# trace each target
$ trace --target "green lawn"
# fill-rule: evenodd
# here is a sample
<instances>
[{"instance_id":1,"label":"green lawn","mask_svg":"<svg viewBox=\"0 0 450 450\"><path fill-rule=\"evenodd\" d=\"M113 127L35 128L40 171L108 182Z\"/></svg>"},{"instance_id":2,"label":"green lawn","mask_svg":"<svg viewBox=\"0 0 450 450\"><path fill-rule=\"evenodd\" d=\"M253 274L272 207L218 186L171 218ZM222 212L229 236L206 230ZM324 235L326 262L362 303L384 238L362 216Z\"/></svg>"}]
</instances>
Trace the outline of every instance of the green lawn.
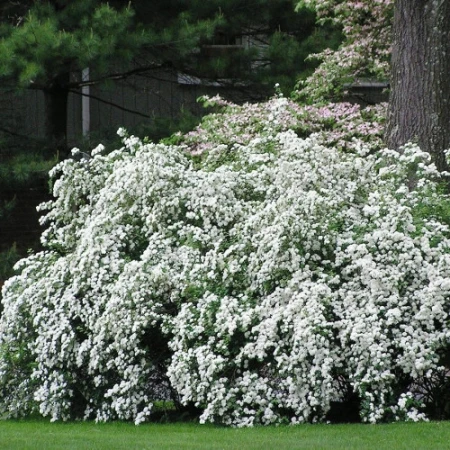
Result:
<instances>
[{"instance_id":1,"label":"green lawn","mask_svg":"<svg viewBox=\"0 0 450 450\"><path fill-rule=\"evenodd\" d=\"M280 450L303 449L346 449L375 449L380 450L403 449L414 450L425 449L429 450L450 449L450 422L418 423L403 423L384 425L310 425L270 427L259 427L248 429L237 429L191 424L150 424L138 426L125 423L96 424L92 423L50 423L42 421L2 421L0 425L0 448L5 450L14 449L26 450L105 449L109 450L118 449L184 449L207 450L232 449L245 450L257 449Z\"/></svg>"}]
</instances>

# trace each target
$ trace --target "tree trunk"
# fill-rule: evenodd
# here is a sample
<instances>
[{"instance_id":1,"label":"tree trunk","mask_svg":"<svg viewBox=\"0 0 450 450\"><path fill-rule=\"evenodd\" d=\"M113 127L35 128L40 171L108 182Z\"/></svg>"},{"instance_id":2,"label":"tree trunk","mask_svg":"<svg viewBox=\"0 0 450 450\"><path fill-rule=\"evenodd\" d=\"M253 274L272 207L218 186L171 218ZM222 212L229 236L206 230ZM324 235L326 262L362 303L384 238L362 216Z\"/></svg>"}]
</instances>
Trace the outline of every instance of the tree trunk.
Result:
<instances>
[{"instance_id":1,"label":"tree trunk","mask_svg":"<svg viewBox=\"0 0 450 450\"><path fill-rule=\"evenodd\" d=\"M423 150L429 152L440 170L449 170L443 151L450 148L450 0L396 0L395 3L391 90L388 113L388 121L386 139L388 147L396 149L410 141L417 142Z\"/></svg>"},{"instance_id":2,"label":"tree trunk","mask_svg":"<svg viewBox=\"0 0 450 450\"><path fill-rule=\"evenodd\" d=\"M69 81L69 74L63 74L56 77L48 87L44 90L45 104L45 135L49 145L54 146L63 153L67 153L67 108L69 91L67 86Z\"/></svg>"}]
</instances>

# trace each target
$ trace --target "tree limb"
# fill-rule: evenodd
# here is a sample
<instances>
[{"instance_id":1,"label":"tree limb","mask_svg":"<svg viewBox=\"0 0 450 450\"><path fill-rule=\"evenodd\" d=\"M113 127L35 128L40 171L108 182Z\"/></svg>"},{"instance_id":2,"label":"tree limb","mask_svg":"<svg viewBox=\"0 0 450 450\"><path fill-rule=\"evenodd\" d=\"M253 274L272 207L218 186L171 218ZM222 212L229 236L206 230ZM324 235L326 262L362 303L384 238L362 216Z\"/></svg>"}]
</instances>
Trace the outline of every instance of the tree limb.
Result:
<instances>
[{"instance_id":1,"label":"tree limb","mask_svg":"<svg viewBox=\"0 0 450 450\"><path fill-rule=\"evenodd\" d=\"M152 116L142 113L138 111L127 108L124 107L117 104L118 103L111 102L95 95L83 93L75 90L69 89L69 92L78 95L85 97L91 98L100 102L114 107L120 110L127 112L147 118L151 118Z\"/></svg>"}]
</instances>

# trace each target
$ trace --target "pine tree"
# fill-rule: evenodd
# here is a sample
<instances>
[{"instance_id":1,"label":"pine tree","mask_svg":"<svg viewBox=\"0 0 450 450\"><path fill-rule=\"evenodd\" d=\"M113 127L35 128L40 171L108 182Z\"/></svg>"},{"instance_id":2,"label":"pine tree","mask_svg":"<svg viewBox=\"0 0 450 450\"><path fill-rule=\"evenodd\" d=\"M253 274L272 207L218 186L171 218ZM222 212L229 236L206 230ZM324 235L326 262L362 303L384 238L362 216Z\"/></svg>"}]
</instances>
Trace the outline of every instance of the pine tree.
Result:
<instances>
[{"instance_id":1,"label":"pine tree","mask_svg":"<svg viewBox=\"0 0 450 450\"><path fill-rule=\"evenodd\" d=\"M214 21L208 19L194 22L183 13L177 15L163 28L156 29L139 23L131 6L119 1L109 3L98 0L59 0L45 1L41 0L33 3L22 17L14 23L5 24L1 29L0 54L0 77L12 80L19 87L43 90L45 96L46 126L46 137L64 150L66 137L67 101L70 90L78 88L82 83L73 79L72 74L89 66L96 81L127 75L114 73L113 67L119 63L128 63L144 48L153 52L153 58L145 62L153 67L166 65L168 59L183 55L197 43L202 37L212 35Z\"/></svg>"},{"instance_id":2,"label":"pine tree","mask_svg":"<svg viewBox=\"0 0 450 450\"><path fill-rule=\"evenodd\" d=\"M210 1L159 0L155 1L135 0L131 3L124 0L40 0L20 2L7 1L0 9L4 24L0 29L0 79L8 79L18 88L38 89L44 92L46 103L46 139L61 149L65 149L68 93L84 85L125 78L141 71L151 78L154 69L174 70L204 78L224 78L231 83L244 79L270 88L277 82L283 82L287 90L293 86L298 73L312 66L303 62L308 54L325 46L325 37L317 34L310 38L315 29L315 18L311 12L294 13L291 0L257 0L250 3L238 0ZM236 45L236 52L211 55L204 51L211 44L232 44L243 38L250 39L257 44L248 50ZM90 70L90 82L81 81L78 73L88 66Z\"/></svg>"}]
</instances>

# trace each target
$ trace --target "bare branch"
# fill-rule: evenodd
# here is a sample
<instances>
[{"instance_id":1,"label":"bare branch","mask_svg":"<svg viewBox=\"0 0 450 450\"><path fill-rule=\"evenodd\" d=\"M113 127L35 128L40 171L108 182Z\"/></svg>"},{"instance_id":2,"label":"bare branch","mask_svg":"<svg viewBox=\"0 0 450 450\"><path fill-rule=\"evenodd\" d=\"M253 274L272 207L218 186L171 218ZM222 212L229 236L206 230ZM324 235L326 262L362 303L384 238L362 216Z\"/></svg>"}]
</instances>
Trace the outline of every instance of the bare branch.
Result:
<instances>
[{"instance_id":1,"label":"bare branch","mask_svg":"<svg viewBox=\"0 0 450 450\"><path fill-rule=\"evenodd\" d=\"M138 111L126 108L117 104L118 103L111 102L100 97L90 94L83 93L75 90L69 90L71 93L85 97L91 98L100 102L114 107L120 110L127 112L147 118L151 118L152 116L143 113Z\"/></svg>"}]
</instances>

